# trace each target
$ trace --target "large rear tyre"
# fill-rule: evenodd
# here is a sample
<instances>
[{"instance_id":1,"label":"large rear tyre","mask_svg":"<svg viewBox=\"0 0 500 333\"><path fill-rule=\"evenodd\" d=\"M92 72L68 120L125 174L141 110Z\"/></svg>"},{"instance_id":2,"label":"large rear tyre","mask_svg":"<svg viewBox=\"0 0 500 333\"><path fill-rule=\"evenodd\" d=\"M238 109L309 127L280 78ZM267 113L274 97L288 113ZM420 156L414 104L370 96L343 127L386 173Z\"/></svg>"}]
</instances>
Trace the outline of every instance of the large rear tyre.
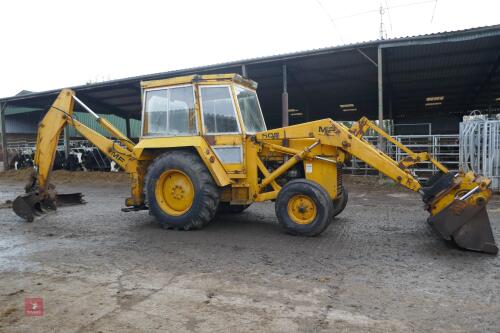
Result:
<instances>
[{"instance_id":1,"label":"large rear tyre","mask_svg":"<svg viewBox=\"0 0 500 333\"><path fill-rule=\"evenodd\" d=\"M151 213L163 227L181 230L199 229L212 220L217 210L219 202L219 192L217 186L206 167L197 155L190 151L180 150L165 153L156 158L150 166L146 178L146 199Z\"/></svg>"},{"instance_id":2,"label":"large rear tyre","mask_svg":"<svg viewBox=\"0 0 500 333\"><path fill-rule=\"evenodd\" d=\"M315 236L320 234L328 227L333 211L333 204L326 190L318 184L312 181L304 179L297 179L286 184L281 190L277 198L275 205L276 214L280 224L287 232L294 235L309 236Z\"/></svg>"},{"instance_id":3,"label":"large rear tyre","mask_svg":"<svg viewBox=\"0 0 500 333\"><path fill-rule=\"evenodd\" d=\"M341 213L345 208L347 204L348 200L348 192L346 188L342 186L342 191L339 197L334 200L333 201L333 215L331 216L335 217Z\"/></svg>"}]
</instances>

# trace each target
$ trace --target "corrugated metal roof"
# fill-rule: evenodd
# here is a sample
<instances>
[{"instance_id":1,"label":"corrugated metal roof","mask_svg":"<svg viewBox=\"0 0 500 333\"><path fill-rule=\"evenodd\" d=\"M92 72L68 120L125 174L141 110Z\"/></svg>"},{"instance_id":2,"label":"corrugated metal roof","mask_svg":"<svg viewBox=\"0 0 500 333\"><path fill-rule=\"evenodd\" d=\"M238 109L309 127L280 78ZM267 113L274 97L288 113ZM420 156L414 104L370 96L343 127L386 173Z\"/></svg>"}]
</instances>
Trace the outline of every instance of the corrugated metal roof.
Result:
<instances>
[{"instance_id":1,"label":"corrugated metal roof","mask_svg":"<svg viewBox=\"0 0 500 333\"><path fill-rule=\"evenodd\" d=\"M160 77L169 77L185 73L210 71L223 67L233 67L240 66L244 64L254 64L277 61L284 61L297 58L323 54L373 46L395 47L404 42L421 42L425 40L430 43L434 43L442 41L462 41L469 40L491 36L496 36L500 35L500 25L487 26L451 31L411 36L400 37L382 40L373 40L328 47L307 50L245 59L202 66L170 71L137 76L71 87L72 89L81 90L88 90L94 88L106 86L111 86L129 81L151 80ZM42 92L29 93L25 95L0 98L0 102L17 100L17 97L24 98L45 94L51 94L61 89L56 89Z\"/></svg>"},{"instance_id":2,"label":"corrugated metal roof","mask_svg":"<svg viewBox=\"0 0 500 333\"><path fill-rule=\"evenodd\" d=\"M497 65L500 61L500 25L464 30L365 42L250 59L133 77L88 85L73 87L80 98L97 112L119 114L125 116L140 117L140 81L198 73L216 73L239 72L245 63L250 77L259 83L259 97L269 129L281 124L282 63L287 63L290 106L306 111L303 119L293 119L299 121L330 117L340 120L352 120L361 116L377 117L377 68L357 50L361 49L370 58L376 61L378 46L383 47L385 105L395 117L410 115L430 114L424 107L426 96L446 95L445 101L441 107L433 109L433 113L463 113L469 108L487 105L493 101L495 94L500 95L500 79ZM20 106L30 106L48 109L59 89L22 96L16 96L0 100ZM351 113L340 112L338 104L354 103L359 111ZM390 97L392 104L386 103Z\"/></svg>"}]
</instances>

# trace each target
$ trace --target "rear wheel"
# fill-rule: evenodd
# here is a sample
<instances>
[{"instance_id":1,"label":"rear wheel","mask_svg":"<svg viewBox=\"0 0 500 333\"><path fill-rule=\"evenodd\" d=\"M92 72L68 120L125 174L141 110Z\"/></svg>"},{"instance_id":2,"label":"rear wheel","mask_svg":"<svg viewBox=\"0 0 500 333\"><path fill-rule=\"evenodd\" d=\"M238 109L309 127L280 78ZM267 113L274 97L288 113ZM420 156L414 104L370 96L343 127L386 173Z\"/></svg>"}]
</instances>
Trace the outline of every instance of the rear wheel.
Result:
<instances>
[{"instance_id":1,"label":"rear wheel","mask_svg":"<svg viewBox=\"0 0 500 333\"><path fill-rule=\"evenodd\" d=\"M281 190L275 204L275 209L279 222L287 232L294 235L311 236L316 236L326 229L332 216L333 210L333 204L326 190L318 184L309 180L303 179L299 179L287 183Z\"/></svg>"},{"instance_id":2,"label":"rear wheel","mask_svg":"<svg viewBox=\"0 0 500 333\"><path fill-rule=\"evenodd\" d=\"M151 214L155 216L161 225L168 228L187 230L194 229L199 229L212 220L216 212L219 201L219 193L215 182L203 163L195 153L188 151L171 151L163 154L156 158L149 168L146 180L146 196Z\"/></svg>"},{"instance_id":3,"label":"rear wheel","mask_svg":"<svg viewBox=\"0 0 500 333\"><path fill-rule=\"evenodd\" d=\"M342 187L342 191L339 197L338 197L334 200L333 201L333 214L332 216L334 217L340 214L345 208L347 204L348 200L348 193L345 187Z\"/></svg>"}]
</instances>

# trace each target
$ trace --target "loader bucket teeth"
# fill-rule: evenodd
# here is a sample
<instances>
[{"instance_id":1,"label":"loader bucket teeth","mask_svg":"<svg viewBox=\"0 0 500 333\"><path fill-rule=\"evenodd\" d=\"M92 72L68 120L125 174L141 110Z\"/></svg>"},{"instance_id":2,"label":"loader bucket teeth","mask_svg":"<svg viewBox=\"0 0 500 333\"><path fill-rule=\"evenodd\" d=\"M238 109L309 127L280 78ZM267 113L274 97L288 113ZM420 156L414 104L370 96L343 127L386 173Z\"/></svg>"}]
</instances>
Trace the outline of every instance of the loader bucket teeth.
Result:
<instances>
[{"instance_id":1,"label":"loader bucket teeth","mask_svg":"<svg viewBox=\"0 0 500 333\"><path fill-rule=\"evenodd\" d=\"M494 254L498 254L498 248L495 242L485 205L475 205L456 199L449 205L449 206L434 216L429 217L428 222L444 239L451 240L459 247L464 249Z\"/></svg>"}]
</instances>

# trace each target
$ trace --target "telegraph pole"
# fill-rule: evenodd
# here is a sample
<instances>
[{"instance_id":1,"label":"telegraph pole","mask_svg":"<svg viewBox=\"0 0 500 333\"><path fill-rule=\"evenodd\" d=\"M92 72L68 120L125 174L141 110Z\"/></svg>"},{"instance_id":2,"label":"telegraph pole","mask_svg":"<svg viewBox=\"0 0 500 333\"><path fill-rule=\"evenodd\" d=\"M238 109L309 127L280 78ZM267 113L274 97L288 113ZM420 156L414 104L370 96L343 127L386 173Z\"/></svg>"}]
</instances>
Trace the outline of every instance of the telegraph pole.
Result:
<instances>
[{"instance_id":1,"label":"telegraph pole","mask_svg":"<svg viewBox=\"0 0 500 333\"><path fill-rule=\"evenodd\" d=\"M385 37L384 30L383 18L384 12L384 8L381 2L379 10L380 16L380 24L379 35L381 40L384 40L386 36Z\"/></svg>"}]
</instances>

